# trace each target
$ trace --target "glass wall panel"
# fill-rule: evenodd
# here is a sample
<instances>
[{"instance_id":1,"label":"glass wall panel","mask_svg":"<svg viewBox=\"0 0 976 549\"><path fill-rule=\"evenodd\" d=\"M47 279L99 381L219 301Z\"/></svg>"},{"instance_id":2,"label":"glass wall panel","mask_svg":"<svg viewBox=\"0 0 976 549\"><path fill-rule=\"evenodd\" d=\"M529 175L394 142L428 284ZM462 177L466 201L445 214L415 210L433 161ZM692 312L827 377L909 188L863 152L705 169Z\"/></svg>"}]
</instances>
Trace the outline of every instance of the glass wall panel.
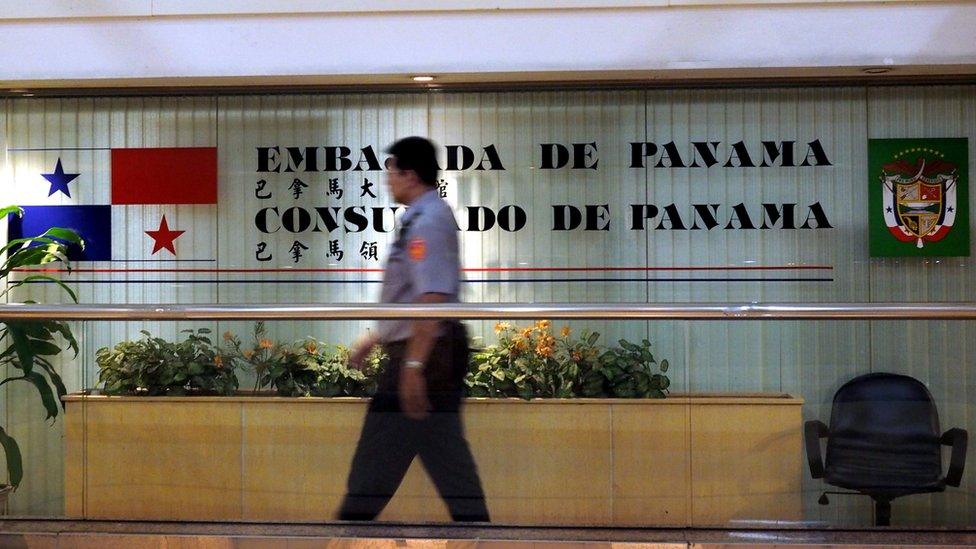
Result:
<instances>
[{"instance_id":1,"label":"glass wall panel","mask_svg":"<svg viewBox=\"0 0 976 549\"><path fill-rule=\"evenodd\" d=\"M22 99L3 101L2 203L23 206L24 220L0 226L7 240L59 226L77 229L88 242L83 257L73 253L70 273L62 261L15 270L8 275L6 302L68 303L72 297L50 279L11 283L41 273L61 278L83 304L330 304L378 302L384 266L405 208L392 200L383 168L386 147L400 136L426 135L439 144L437 193L456 211L463 267L463 303L634 303L643 304L975 302L967 167L975 161L976 101L972 86L933 87L645 90ZM548 325L501 318L466 322L477 354L469 378L472 393L516 398L471 402L463 418L495 520L531 524L759 525L793 523L861 527L873 525L876 510L868 497L828 494L829 506L817 503L823 492L851 490L812 476L803 439L805 421L831 423L836 391L857 375L882 372L908 375L924 383L938 411L941 432L973 427L972 321L922 320L713 321L573 320ZM27 381L5 383L0 394L4 430L19 442L25 478L9 501L10 514L99 518L181 518L243 520L329 520L341 496L366 404L363 400L327 400L336 390L365 396L372 385L343 368L344 350L373 325L367 321L275 320L256 328L255 321L70 321L79 348L49 358L69 394L77 394L52 421L37 386ZM149 410L79 396L84 390L105 390L99 371L107 366L112 347L150 335L169 346L207 328L206 359L152 398L147 378L133 381ZM891 523L916 527L971 527L975 477L969 466L957 487L894 499ZM416 462L383 520L449 520ZM900 161L919 172L888 188L903 224L889 225L874 164ZM224 389L214 356L237 371L239 390L266 393L216 397L195 394ZM254 355L279 352L277 367L254 371ZM911 139L881 161L879 139ZM150 494L166 505L140 507L125 498ZM871 252L898 245L897 230L908 247L892 257ZM942 474L948 472L951 434L942 450ZM666 399L613 398L657 396L667 375ZM618 366L639 357L644 371ZM638 350L646 338L654 363ZM116 436L130 422L133 439ZM539 344L542 333L552 333L553 345ZM92 467L113 464L102 478ZM7 377L22 375L8 360ZM6 357L18 354L7 337ZM130 458L149 448L155 457ZM285 475L268 465L289 464ZM895 239L878 246L876 234Z\"/></svg>"},{"instance_id":2,"label":"glass wall panel","mask_svg":"<svg viewBox=\"0 0 976 549\"><path fill-rule=\"evenodd\" d=\"M741 326L762 325L778 344L822 350L775 360L761 376L737 375L737 386L705 383L690 389L680 380L701 377L713 365L676 360L667 340L649 340L648 357L626 321L604 321L600 339L590 340L589 321L514 321L476 340L465 384L468 396L461 416L494 521L511 524L756 527L794 525L869 527L877 520L874 501L842 484L843 456L830 437L843 437L842 393L854 378L885 373L931 396L931 407L912 402L911 416L894 416L906 426L919 417L944 439L934 466L939 479L949 476L972 451L953 457L953 429L973 430L969 405L973 389L960 359L973 321L657 321L698 349L723 328L743 348L760 348L771 340L742 338ZM345 369L340 343L311 325L300 340L276 338L273 320L267 334L255 334L252 322L182 322L196 331L154 342L145 336L101 351L89 346L111 322L73 323L80 346L79 359L59 364L68 394L56 421L44 421L45 407L34 384L6 383L5 431L19 442L25 476L10 500L12 515L128 519L333 521L342 498L377 370L368 370L365 378ZM970 527L974 480L971 467L943 491L898 494L891 506L891 524L910 527ZM834 327L873 334L888 331L960 334L941 349L922 355L895 351L875 366L869 353L825 351L836 343ZM379 521L442 521L451 519L418 457ZM888 464L876 454L864 453L859 459L880 459L868 471L863 462L849 464L865 493ZM888 388L865 402L877 405L882 417L905 403ZM159 369L154 362L160 356L176 356L193 341L197 354ZM810 447L803 434L817 420L832 431ZM826 464L827 479L812 476L811 454ZM552 352L538 349L548 333L555 339ZM866 446L878 442L862 432L856 440ZM379 468L392 467L387 459L378 459Z\"/></svg>"}]
</instances>

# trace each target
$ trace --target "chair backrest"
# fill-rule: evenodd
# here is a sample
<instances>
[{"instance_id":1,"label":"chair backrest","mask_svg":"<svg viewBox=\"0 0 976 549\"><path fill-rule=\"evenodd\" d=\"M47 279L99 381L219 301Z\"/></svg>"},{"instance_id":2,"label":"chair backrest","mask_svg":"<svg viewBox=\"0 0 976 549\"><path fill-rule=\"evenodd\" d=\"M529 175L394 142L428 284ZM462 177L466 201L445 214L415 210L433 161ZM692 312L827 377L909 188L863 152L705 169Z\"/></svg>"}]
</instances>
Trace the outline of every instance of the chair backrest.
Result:
<instances>
[{"instance_id":1,"label":"chair backrest","mask_svg":"<svg viewBox=\"0 0 976 549\"><path fill-rule=\"evenodd\" d=\"M824 465L836 480L842 480L852 486L901 487L929 485L940 481L942 472L938 413L929 390L919 381L909 376L886 373L873 373L854 378L842 386L834 396Z\"/></svg>"}]
</instances>

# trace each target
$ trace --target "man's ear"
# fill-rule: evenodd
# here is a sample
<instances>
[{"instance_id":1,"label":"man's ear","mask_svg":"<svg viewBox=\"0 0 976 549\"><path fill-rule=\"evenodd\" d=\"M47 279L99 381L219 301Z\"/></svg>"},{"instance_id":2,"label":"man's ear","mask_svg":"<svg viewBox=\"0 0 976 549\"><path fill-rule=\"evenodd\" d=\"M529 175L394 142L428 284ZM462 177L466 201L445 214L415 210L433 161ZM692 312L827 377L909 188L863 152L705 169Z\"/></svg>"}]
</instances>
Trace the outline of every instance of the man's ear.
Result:
<instances>
[{"instance_id":1,"label":"man's ear","mask_svg":"<svg viewBox=\"0 0 976 549\"><path fill-rule=\"evenodd\" d=\"M421 185L421 186L425 185L424 181L422 180L415 170L410 170L406 173L409 173L411 182L416 185Z\"/></svg>"}]
</instances>

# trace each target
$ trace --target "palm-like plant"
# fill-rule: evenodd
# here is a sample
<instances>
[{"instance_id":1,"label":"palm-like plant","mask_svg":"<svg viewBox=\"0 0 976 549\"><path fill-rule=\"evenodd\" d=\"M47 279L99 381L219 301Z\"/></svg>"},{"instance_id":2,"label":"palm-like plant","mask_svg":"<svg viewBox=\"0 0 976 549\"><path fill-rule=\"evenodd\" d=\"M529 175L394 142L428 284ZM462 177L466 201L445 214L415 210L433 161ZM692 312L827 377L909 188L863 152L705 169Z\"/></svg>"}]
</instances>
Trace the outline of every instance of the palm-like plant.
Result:
<instances>
[{"instance_id":1,"label":"palm-like plant","mask_svg":"<svg viewBox=\"0 0 976 549\"><path fill-rule=\"evenodd\" d=\"M16 381L25 381L36 387L46 411L46 419L56 418L63 403L60 398L67 393L62 380L50 359L70 347L77 357L78 345L66 322L5 320L0 322L0 340L7 345L0 354L0 366L10 365L12 374L0 381L0 386ZM7 254L0 268L0 298L7 299L11 291L29 282L42 281L53 283L63 289L73 301L77 302L77 295L60 280L48 274L32 274L17 280L9 280L9 275L16 269L60 262L70 271L67 253L69 244L84 246L82 239L73 230L52 227L39 236L9 240L0 250L0 256ZM15 489L23 479L23 463L19 445L0 425L0 443L5 453L9 482ZM23 216L23 210L15 205L0 209L0 220L12 215Z\"/></svg>"}]
</instances>

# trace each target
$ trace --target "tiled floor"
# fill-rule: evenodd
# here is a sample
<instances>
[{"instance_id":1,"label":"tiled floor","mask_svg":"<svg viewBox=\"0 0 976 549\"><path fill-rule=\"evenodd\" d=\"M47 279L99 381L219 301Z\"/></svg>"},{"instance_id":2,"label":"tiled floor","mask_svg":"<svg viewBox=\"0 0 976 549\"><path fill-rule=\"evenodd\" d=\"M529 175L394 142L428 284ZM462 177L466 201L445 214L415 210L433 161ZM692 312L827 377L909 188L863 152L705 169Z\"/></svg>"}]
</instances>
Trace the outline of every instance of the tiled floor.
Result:
<instances>
[{"instance_id":1,"label":"tiled floor","mask_svg":"<svg viewBox=\"0 0 976 549\"><path fill-rule=\"evenodd\" d=\"M26 534L20 537L0 535L0 547L22 547L32 549L260 549L268 548L297 549L502 549L510 547L514 549L688 549L688 544L682 543L665 544L647 543L581 542L553 542L498 540L494 541L440 540L342 539L334 540L302 538L275 538L265 537L239 538L184 536L154 536L67 534L59 536Z\"/></svg>"},{"instance_id":2,"label":"tiled floor","mask_svg":"<svg viewBox=\"0 0 976 549\"><path fill-rule=\"evenodd\" d=\"M751 547L803 549L888 547L939 548L976 546L976 531L920 531L892 529L855 531L843 530L733 530L561 528L528 528L471 526L307 524L184 523L12 520L0 520L0 548L53 549L258 549L263 548L308 549L314 548L345 549L580 549L737 549Z\"/></svg>"}]
</instances>

